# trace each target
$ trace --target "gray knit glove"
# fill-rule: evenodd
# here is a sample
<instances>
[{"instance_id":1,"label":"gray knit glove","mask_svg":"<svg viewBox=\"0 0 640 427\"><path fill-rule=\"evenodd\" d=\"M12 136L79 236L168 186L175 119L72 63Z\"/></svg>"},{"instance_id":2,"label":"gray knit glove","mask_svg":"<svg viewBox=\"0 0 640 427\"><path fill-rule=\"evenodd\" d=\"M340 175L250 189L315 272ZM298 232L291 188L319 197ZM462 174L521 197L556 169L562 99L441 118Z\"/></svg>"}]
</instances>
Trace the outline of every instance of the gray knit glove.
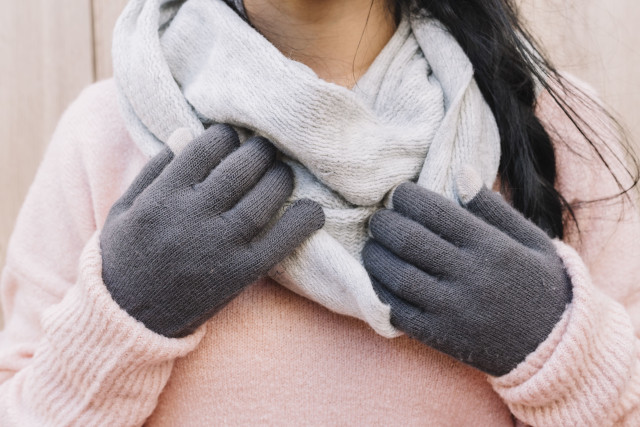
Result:
<instances>
[{"instance_id":1,"label":"gray knit glove","mask_svg":"<svg viewBox=\"0 0 640 427\"><path fill-rule=\"evenodd\" d=\"M111 208L102 231L100 240L103 263L103 279L114 300L125 310L152 330L165 336L178 337L191 333L243 290L283 259L324 223L324 215L320 205L309 200L300 200L294 203L269 230L264 229L292 193L293 177L289 167L275 160L276 150L266 139L253 137L239 148L238 136L230 126L216 125L191 142L176 156L167 148L149 161L125 193Z\"/></svg>"},{"instance_id":2,"label":"gray knit glove","mask_svg":"<svg viewBox=\"0 0 640 427\"><path fill-rule=\"evenodd\" d=\"M452 201L412 183L403 183L395 191L392 198L393 210L380 210L372 216L369 226L373 238L367 242L363 252L364 264L382 301L391 305L391 323L409 336L491 375L500 376L511 371L546 338L559 320L572 296L571 283L549 237L539 228L504 201L502 197L483 186L475 196L462 207Z\"/></svg>"}]
</instances>

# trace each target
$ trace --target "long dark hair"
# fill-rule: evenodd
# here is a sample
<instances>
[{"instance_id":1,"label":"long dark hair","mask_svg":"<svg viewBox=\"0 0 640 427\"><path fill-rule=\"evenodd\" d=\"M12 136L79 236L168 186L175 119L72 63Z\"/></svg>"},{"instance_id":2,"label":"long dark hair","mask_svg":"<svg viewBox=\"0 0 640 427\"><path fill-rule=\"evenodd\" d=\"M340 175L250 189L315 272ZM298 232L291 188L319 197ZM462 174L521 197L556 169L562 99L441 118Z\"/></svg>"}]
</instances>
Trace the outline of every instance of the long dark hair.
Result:
<instances>
[{"instance_id":1,"label":"long dark hair","mask_svg":"<svg viewBox=\"0 0 640 427\"><path fill-rule=\"evenodd\" d=\"M586 93L560 76L554 67L541 51L536 41L521 23L514 0L397 0L389 2L393 12L399 14L400 7L413 7L412 13L429 14L443 23L465 51L474 66L476 80L497 121L501 137L501 160L499 170L503 191L509 192L513 206L553 237L562 238L564 233L563 212L570 212L569 218L576 220L571 206L556 189L556 161L551 138L535 114L536 98L536 84L541 85L552 97L588 142L609 171L614 174L601 148L615 152L608 144L621 143L631 161L631 168L625 168L632 184L624 186L620 177L613 175L621 191L608 199L626 195L638 183L639 169L638 162L617 121L597 102ZM620 135L620 141L597 141L598 135L567 101L566 94L589 104L588 108L596 110L605 118L605 122L618 128L615 133ZM619 163L624 164L625 159L618 158Z\"/></svg>"}]
</instances>

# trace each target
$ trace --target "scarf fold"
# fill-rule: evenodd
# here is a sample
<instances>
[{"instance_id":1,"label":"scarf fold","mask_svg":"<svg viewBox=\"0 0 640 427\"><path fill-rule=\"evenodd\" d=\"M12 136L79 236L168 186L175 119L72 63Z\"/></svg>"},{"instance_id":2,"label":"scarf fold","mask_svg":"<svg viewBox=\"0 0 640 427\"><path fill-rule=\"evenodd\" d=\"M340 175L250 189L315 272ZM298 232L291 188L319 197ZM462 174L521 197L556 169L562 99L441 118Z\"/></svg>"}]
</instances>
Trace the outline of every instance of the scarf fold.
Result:
<instances>
[{"instance_id":1,"label":"scarf fold","mask_svg":"<svg viewBox=\"0 0 640 427\"><path fill-rule=\"evenodd\" d=\"M294 172L295 187L291 200L310 198L324 206L326 225L270 272L271 277L293 291L339 313L360 318L386 338L401 334L390 324L390 308L379 300L359 255L367 238L367 221L371 214L386 204L394 187L407 180L416 180L421 185L455 200L454 178L458 170L469 165L478 171L490 189L498 171L500 143L496 122L473 77L473 67L459 45L437 20L404 14L396 32L352 90L322 80L305 64L288 59L222 0L131 0L117 22L113 43L114 75L127 127L133 139L149 157L160 151L165 144L175 147L203 132L206 125L226 122L237 127L245 138L252 133L265 136L281 151Z\"/></svg>"}]
</instances>

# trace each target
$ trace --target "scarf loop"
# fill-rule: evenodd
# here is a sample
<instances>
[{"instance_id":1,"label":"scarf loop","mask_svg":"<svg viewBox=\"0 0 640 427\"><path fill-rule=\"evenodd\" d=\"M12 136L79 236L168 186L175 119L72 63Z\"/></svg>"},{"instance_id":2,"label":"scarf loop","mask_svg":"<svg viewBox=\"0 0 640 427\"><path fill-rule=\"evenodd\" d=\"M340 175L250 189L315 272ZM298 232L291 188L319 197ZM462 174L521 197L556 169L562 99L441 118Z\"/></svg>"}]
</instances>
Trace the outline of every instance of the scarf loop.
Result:
<instances>
[{"instance_id":1,"label":"scarf loop","mask_svg":"<svg viewBox=\"0 0 640 427\"><path fill-rule=\"evenodd\" d=\"M367 222L372 213L390 203L390 192L407 179L455 200L455 174L463 167L473 167L490 189L497 174L500 152L500 140L496 122L473 77L473 67L462 48L437 20L426 16L419 17L404 13L395 33L354 88L349 89L320 79L310 67L287 58L222 0L131 0L115 25L113 48L114 76L127 129L139 148L151 157L167 144L175 150L213 123L229 123L238 129L243 140L251 134L263 135L277 147L294 172L294 191L289 203L304 196L322 204L326 218L325 226L269 273L272 278L289 289L340 314L356 317L368 323L377 333L390 338L402 334L390 323L390 307L380 301L362 264L361 251L367 239Z\"/></svg>"}]
</instances>

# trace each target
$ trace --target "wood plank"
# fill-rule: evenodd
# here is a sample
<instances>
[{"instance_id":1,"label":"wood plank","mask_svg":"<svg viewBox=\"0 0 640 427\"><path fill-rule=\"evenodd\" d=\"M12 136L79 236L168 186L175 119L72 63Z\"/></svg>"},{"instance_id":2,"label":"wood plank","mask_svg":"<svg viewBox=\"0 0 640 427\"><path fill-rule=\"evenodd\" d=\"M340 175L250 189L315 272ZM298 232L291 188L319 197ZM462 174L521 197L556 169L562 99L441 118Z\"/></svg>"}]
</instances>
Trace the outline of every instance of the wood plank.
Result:
<instances>
[{"instance_id":1,"label":"wood plank","mask_svg":"<svg viewBox=\"0 0 640 427\"><path fill-rule=\"evenodd\" d=\"M65 107L75 98L81 89L93 81L93 71L90 0L20 0L22 1L3 1L3 11L0 15L0 193L0 266L4 265L7 243L19 209L56 124Z\"/></svg>"},{"instance_id":2,"label":"wood plank","mask_svg":"<svg viewBox=\"0 0 640 427\"><path fill-rule=\"evenodd\" d=\"M111 77L112 71L111 49L113 28L117 19L127 2L127 0L93 0L93 14L94 44L96 79L99 80Z\"/></svg>"}]
</instances>

